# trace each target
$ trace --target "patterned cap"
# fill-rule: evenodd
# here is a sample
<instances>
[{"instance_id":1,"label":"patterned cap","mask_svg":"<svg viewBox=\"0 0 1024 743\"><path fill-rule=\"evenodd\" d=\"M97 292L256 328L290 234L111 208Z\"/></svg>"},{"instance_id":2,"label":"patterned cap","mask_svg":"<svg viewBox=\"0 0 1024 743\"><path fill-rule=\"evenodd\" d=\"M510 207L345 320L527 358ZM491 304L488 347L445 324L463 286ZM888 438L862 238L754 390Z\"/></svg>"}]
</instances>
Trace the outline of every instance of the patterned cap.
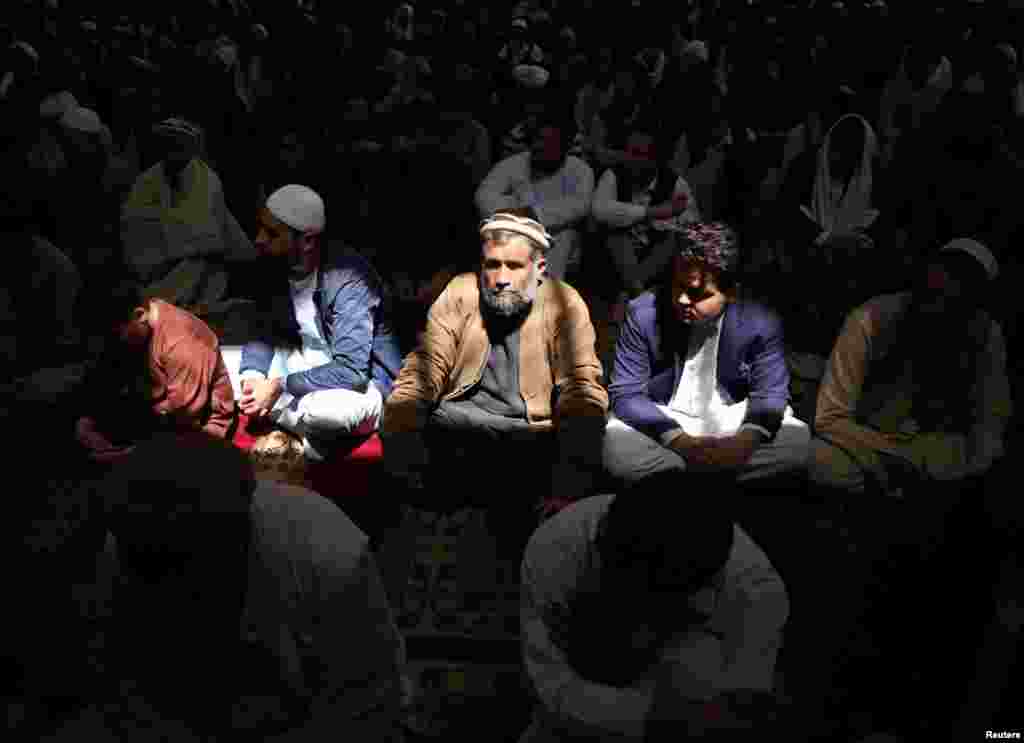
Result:
<instances>
[{"instance_id":1,"label":"patterned cap","mask_svg":"<svg viewBox=\"0 0 1024 743\"><path fill-rule=\"evenodd\" d=\"M700 260L721 271L735 271L739 264L739 254L737 234L730 226L722 222L696 223L682 225L679 229L680 258Z\"/></svg>"},{"instance_id":2,"label":"patterned cap","mask_svg":"<svg viewBox=\"0 0 1024 743\"><path fill-rule=\"evenodd\" d=\"M505 230L523 235L541 246L545 251L550 248L552 237L542 224L534 220L505 212L497 212L481 222L480 231L481 237L491 230Z\"/></svg>"}]
</instances>

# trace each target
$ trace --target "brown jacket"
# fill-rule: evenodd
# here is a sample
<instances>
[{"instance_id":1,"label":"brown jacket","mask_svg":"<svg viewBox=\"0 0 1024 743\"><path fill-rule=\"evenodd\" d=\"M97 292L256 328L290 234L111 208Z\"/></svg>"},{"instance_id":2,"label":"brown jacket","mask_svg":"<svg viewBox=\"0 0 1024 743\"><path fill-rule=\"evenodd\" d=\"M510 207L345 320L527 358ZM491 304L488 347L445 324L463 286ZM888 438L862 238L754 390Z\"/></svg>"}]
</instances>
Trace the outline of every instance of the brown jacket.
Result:
<instances>
[{"instance_id":1,"label":"brown jacket","mask_svg":"<svg viewBox=\"0 0 1024 743\"><path fill-rule=\"evenodd\" d=\"M218 338L202 320L187 312L161 300L152 300L158 312L152 328L147 358L150 380L150 401L154 414L171 416L180 427L191 429L200 429L213 436L224 439L233 420L235 403L230 379L220 353Z\"/></svg>"},{"instance_id":2,"label":"brown jacket","mask_svg":"<svg viewBox=\"0 0 1024 743\"><path fill-rule=\"evenodd\" d=\"M949 399L969 407L969 430L920 430L913 418L913 402L921 387L907 371L894 329L907 309L911 298L908 292L877 297L851 312L835 345L818 396L815 423L816 436L844 449L864 471L873 475L885 490L890 481L880 453L897 457L923 473L942 481L983 469L1003 453L1003 435L1013 409L1006 367L1006 351L1000 326L986 314L978 314L977 336L988 340L981 344L972 389L949 390ZM957 363L951 350L948 363Z\"/></svg>"},{"instance_id":3,"label":"brown jacket","mask_svg":"<svg viewBox=\"0 0 1024 743\"><path fill-rule=\"evenodd\" d=\"M608 409L608 394L599 381L603 371L595 351L595 333L586 305L575 290L563 282L545 279L540 287L532 308L520 331L520 390L526 404L528 422L540 429L557 427L562 419L590 417L603 423ZM381 430L385 434L423 430L434 404L463 395L481 379L490 346L479 304L479 287L477 274L467 273L454 278L430 308L426 330L417 348L407 356L392 392L384 406ZM556 408L552 410L552 394L556 386L559 390Z\"/></svg>"}]
</instances>

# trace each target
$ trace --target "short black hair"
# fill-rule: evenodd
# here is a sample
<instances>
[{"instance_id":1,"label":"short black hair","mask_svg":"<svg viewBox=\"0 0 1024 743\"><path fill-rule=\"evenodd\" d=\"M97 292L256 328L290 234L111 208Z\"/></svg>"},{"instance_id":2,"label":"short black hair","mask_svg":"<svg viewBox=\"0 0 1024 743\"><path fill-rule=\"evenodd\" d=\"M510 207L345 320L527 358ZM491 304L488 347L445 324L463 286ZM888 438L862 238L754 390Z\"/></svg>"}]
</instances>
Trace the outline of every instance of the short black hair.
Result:
<instances>
[{"instance_id":1,"label":"short black hair","mask_svg":"<svg viewBox=\"0 0 1024 743\"><path fill-rule=\"evenodd\" d=\"M108 334L116 325L129 321L135 308L146 306L148 301L141 284L125 271L116 270L111 276L103 279L98 278L80 294L77 303L78 314L83 320L83 325L88 331L102 335Z\"/></svg>"},{"instance_id":2,"label":"short black hair","mask_svg":"<svg viewBox=\"0 0 1024 743\"><path fill-rule=\"evenodd\" d=\"M98 500L103 503L111 531L124 550L134 572L154 576L170 571L196 556L214 556L221 551L235 552L246 547L251 503L256 483L251 463L244 453L228 442L195 430L195 432L158 432L142 442L98 485Z\"/></svg>"},{"instance_id":3,"label":"short black hair","mask_svg":"<svg viewBox=\"0 0 1024 743\"><path fill-rule=\"evenodd\" d=\"M604 518L598 540L598 547L603 564L613 572L627 572L632 576L643 573L636 563L645 563L652 578L656 570L672 565L678 583L672 587L675 594L691 595L707 585L727 562L733 545L734 531L735 475L670 471L643 478L615 496ZM632 588L655 590L653 579L650 584Z\"/></svg>"}]
</instances>

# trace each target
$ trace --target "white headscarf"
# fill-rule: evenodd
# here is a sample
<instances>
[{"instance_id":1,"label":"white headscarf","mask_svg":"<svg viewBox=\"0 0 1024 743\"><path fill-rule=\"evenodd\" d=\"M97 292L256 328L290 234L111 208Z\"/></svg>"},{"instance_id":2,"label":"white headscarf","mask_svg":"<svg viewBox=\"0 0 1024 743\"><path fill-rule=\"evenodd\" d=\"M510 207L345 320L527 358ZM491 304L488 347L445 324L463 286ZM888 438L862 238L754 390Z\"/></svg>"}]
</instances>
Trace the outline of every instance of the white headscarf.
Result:
<instances>
[{"instance_id":1,"label":"white headscarf","mask_svg":"<svg viewBox=\"0 0 1024 743\"><path fill-rule=\"evenodd\" d=\"M801 211L820 227L821 233L815 243L822 244L835 234L848 233L869 228L879 216L879 210L871 208L872 174L873 159L878 150L877 137L867 120L856 114L847 114L839 119L829 130L819 153L811 207L801 206ZM861 123L864 129L864 144L859 163L856 167L840 198L834 198L829 160L831 137L836 128L847 119L853 119Z\"/></svg>"}]
</instances>

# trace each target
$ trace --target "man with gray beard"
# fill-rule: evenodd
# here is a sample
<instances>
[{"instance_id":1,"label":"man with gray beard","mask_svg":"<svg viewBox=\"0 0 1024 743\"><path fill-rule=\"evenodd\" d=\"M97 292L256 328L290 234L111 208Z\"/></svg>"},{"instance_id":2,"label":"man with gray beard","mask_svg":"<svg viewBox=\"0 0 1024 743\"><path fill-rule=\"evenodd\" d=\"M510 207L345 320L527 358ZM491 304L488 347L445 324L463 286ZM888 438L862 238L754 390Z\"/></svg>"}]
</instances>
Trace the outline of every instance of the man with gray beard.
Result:
<instances>
[{"instance_id":1,"label":"man with gray beard","mask_svg":"<svg viewBox=\"0 0 1024 743\"><path fill-rule=\"evenodd\" d=\"M576 498L584 494L600 464L600 450L609 399L600 382L602 370L595 351L595 334L586 305L576 291L563 282L543 276L551 237L528 209L497 211L481 224L481 269L454 278L430 309L427 326L417 349L408 356L384 408L381 433L390 472L403 477L419 476L430 464L427 497L439 511L462 506L470 489L483 496L502 550L517 558L537 519L534 505L542 507L553 496ZM440 478L467 474L474 462L487 469L487 488L451 488ZM508 477L510 466L517 476Z\"/></svg>"}]
</instances>

